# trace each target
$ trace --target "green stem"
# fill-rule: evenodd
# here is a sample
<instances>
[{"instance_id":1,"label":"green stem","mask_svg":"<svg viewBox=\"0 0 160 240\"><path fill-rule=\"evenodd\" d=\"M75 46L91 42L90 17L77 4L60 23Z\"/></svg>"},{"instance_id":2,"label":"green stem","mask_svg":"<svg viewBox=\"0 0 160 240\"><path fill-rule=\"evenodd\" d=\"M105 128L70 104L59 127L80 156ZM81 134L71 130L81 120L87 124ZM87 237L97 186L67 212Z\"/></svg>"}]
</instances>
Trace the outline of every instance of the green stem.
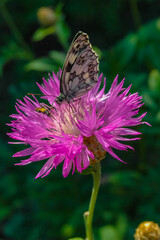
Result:
<instances>
[{"instance_id":1,"label":"green stem","mask_svg":"<svg viewBox=\"0 0 160 240\"><path fill-rule=\"evenodd\" d=\"M99 185L100 187L101 171L101 166L99 162L94 169L94 172L92 173L93 179L93 187L90 202L89 206L89 210L88 211L84 213L85 226L86 230L86 240L94 240L92 226L93 217L95 206L96 200L98 195Z\"/></svg>"},{"instance_id":2,"label":"green stem","mask_svg":"<svg viewBox=\"0 0 160 240\"><path fill-rule=\"evenodd\" d=\"M16 40L21 46L24 49L30 54L31 58L33 58L33 56L32 52L29 47L25 40L24 39L21 33L18 29L11 16L5 4L5 3L1 4L0 5L0 11L8 27Z\"/></svg>"}]
</instances>

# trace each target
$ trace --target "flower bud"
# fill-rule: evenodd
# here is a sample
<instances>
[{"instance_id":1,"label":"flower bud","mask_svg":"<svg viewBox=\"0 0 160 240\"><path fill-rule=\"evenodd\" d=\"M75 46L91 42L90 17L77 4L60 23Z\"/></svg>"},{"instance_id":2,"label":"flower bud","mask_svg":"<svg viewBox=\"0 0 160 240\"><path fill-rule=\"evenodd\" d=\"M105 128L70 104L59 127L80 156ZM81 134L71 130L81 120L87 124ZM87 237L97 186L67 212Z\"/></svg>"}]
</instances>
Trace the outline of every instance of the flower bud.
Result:
<instances>
[{"instance_id":1,"label":"flower bud","mask_svg":"<svg viewBox=\"0 0 160 240\"><path fill-rule=\"evenodd\" d=\"M37 14L37 18L39 22L42 26L46 26L44 27L50 26L54 24L56 20L56 16L54 10L53 10L49 7L42 7L38 9Z\"/></svg>"},{"instance_id":2,"label":"flower bud","mask_svg":"<svg viewBox=\"0 0 160 240\"><path fill-rule=\"evenodd\" d=\"M90 165L93 165L105 158L106 154L106 152L103 148L102 146L98 141L95 136L90 136L92 137L84 137L83 140L84 143L87 147L94 155L95 159L91 159L90 157Z\"/></svg>"},{"instance_id":3,"label":"flower bud","mask_svg":"<svg viewBox=\"0 0 160 240\"><path fill-rule=\"evenodd\" d=\"M134 235L134 239L137 240L160 240L160 230L159 225L151 221L147 221L143 222L138 226Z\"/></svg>"}]
</instances>

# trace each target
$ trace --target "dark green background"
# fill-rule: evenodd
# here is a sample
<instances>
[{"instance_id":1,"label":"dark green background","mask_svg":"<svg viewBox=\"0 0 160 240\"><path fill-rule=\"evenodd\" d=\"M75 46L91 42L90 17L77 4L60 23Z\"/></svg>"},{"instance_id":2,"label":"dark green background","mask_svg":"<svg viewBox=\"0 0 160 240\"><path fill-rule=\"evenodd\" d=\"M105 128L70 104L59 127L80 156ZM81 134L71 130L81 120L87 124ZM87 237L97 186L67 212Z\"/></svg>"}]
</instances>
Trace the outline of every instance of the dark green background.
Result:
<instances>
[{"instance_id":1,"label":"dark green background","mask_svg":"<svg viewBox=\"0 0 160 240\"><path fill-rule=\"evenodd\" d=\"M23 167L13 166L19 159L12 158L13 154L23 148L19 145L8 145L9 138L5 134L11 130L4 124L10 121L9 115L16 112L14 106L17 98L21 99L29 92L39 93L36 82L42 83L42 76L47 77L47 73L57 69L61 67L70 42L79 30L85 31L89 34L91 42L99 55L100 61L100 69L107 78L107 85L108 89L116 75L119 74L119 80L126 76L125 87L132 83L131 92L139 92L145 104L140 112L149 112L145 118L153 127L142 125L134 129L143 132L142 140L131 143L136 151L117 152L122 159L129 164L124 165L108 155L102 163L102 182L94 216L94 230L97 240L124 240L133 239L135 227L142 221L151 220L160 223L160 164L159 160L160 152L160 0L101 0L97 1L91 0L72 0L66 1L44 0L29 0L25 1L15 0L0 0L0 119L1 123L0 150L1 155L0 170L0 239L11 240L57 240L68 239L76 236L84 237L84 226L82 214L88 207L92 183L91 176L71 175L64 179L61 173L61 165L46 178L34 180L34 178L43 165L42 161ZM44 5L54 9L57 20L53 26L44 28L39 23L37 19L37 10ZM49 30L54 33L48 34Z\"/></svg>"}]
</instances>

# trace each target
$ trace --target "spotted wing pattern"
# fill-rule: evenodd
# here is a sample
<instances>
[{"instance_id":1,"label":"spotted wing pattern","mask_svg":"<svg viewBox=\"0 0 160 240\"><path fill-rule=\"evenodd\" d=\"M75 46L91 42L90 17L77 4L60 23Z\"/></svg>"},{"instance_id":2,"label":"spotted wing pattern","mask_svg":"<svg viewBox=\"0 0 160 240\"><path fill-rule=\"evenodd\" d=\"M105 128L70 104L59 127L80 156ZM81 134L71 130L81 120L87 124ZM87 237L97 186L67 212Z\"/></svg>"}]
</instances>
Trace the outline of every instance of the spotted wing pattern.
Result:
<instances>
[{"instance_id":1,"label":"spotted wing pattern","mask_svg":"<svg viewBox=\"0 0 160 240\"><path fill-rule=\"evenodd\" d=\"M68 52L64 65L62 72L61 78L60 87L61 94L65 96L65 99L69 101L74 98L79 98L94 87L98 80L99 64L98 57L94 51L93 50L91 45L89 41L89 38L87 34L82 32L78 32L73 41Z\"/></svg>"}]
</instances>

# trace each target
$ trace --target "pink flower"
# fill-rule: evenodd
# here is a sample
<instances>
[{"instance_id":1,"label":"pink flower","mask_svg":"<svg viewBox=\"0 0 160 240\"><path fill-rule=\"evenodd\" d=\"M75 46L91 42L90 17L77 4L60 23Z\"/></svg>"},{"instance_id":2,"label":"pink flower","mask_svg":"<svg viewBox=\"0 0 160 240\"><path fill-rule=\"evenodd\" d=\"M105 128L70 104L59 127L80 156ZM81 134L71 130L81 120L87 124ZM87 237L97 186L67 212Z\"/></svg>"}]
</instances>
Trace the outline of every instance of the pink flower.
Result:
<instances>
[{"instance_id":1,"label":"pink flower","mask_svg":"<svg viewBox=\"0 0 160 240\"><path fill-rule=\"evenodd\" d=\"M29 147L13 155L15 157L22 157L31 156L15 165L25 165L34 162L43 160L47 161L35 178L43 177L49 174L53 168L56 168L59 164L63 162L63 176L66 177L72 169L72 175L75 169L80 172L96 161L102 160L107 152L115 158L122 161L114 152L112 148L122 150L133 149L132 147L123 143L123 141L130 141L139 139L139 137L129 138L125 135L136 136L142 133L131 129L130 127L145 123L141 121L146 114L145 113L138 117L139 108L144 104L141 102L142 98L138 93L128 94L131 87L130 85L127 89L123 88L124 79L118 85L118 75L114 80L108 93L105 95L105 88L106 80L104 77L103 88L99 90L100 85L102 82L102 73L99 77L98 82L95 87L80 99L69 102L63 102L60 106L55 102L56 98L60 93L59 73L56 75L53 71L53 76L49 76L48 82L43 78L44 85L38 85L43 94L49 105L40 103L34 95L32 100L29 96L24 97L24 101L18 100L16 106L17 113L10 116L15 119L8 125L12 127L12 132L7 134L12 138L18 140L16 143L28 145Z\"/></svg>"}]
</instances>

